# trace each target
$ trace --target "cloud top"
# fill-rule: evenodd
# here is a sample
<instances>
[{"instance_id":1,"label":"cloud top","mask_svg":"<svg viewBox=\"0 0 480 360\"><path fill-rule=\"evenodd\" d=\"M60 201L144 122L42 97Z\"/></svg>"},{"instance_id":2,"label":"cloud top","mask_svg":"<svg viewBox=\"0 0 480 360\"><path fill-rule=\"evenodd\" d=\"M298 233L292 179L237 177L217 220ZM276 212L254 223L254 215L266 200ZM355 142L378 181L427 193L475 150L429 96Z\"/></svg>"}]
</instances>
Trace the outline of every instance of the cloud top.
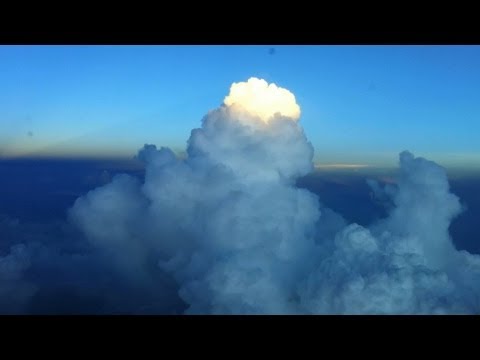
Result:
<instances>
[{"instance_id":1,"label":"cloud top","mask_svg":"<svg viewBox=\"0 0 480 360\"><path fill-rule=\"evenodd\" d=\"M264 80L252 77L245 82L233 83L230 88L230 93L224 98L224 104L228 107L239 107L250 114L256 116L266 123L270 121L276 114L290 119L296 122L300 117L300 108L296 101L294 94L288 90L280 87L273 83L269 84Z\"/></svg>"}]
</instances>

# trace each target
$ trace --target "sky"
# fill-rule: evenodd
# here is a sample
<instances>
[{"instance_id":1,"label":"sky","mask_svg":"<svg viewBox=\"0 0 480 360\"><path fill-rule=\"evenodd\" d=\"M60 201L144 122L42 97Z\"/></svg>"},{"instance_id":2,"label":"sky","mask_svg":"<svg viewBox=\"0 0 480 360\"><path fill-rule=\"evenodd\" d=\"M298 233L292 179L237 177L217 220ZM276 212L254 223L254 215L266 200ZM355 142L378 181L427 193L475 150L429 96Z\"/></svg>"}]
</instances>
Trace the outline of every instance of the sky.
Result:
<instances>
[{"instance_id":1,"label":"sky","mask_svg":"<svg viewBox=\"0 0 480 360\"><path fill-rule=\"evenodd\" d=\"M407 149L447 167L480 168L480 143L477 139L480 131L480 46L274 46L259 45L255 46L0 46L0 157L34 156L67 157L132 157L146 142L169 147L178 152L184 151L191 129L200 127L203 114L220 105L233 82L245 81L254 76L288 89L294 94L301 109L301 123L315 150L315 162L321 164L350 164L377 166L395 166L399 152Z\"/></svg>"}]
</instances>

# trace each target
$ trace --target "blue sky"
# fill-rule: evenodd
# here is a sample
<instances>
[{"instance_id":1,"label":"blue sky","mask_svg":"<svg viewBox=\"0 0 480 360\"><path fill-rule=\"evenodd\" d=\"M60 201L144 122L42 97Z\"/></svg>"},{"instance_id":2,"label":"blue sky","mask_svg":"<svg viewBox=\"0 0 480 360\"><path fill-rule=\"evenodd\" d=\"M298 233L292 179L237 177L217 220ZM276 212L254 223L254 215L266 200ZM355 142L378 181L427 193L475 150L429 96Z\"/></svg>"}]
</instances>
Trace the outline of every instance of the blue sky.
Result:
<instances>
[{"instance_id":1,"label":"blue sky","mask_svg":"<svg viewBox=\"0 0 480 360\"><path fill-rule=\"evenodd\" d=\"M480 46L274 46L275 52L271 55L270 46L0 46L0 152L3 156L40 153L58 156L131 156L145 143L170 146L179 151L183 149L192 129L199 126L204 114L221 103L232 82L244 81L254 75L288 89L295 94L302 109L301 122L316 151L316 161L323 163L350 163L380 165L393 165L400 151L407 149L418 155L429 157L446 166L480 167Z\"/></svg>"}]
</instances>

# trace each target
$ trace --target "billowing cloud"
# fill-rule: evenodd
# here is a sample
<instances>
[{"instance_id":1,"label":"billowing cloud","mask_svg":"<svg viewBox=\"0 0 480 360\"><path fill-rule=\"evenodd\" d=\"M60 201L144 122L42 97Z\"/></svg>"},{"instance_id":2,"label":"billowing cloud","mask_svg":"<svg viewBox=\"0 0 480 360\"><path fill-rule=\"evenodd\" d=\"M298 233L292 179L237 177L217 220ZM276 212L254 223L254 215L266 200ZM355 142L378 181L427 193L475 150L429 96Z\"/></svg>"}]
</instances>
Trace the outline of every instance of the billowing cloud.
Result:
<instances>
[{"instance_id":1,"label":"billowing cloud","mask_svg":"<svg viewBox=\"0 0 480 360\"><path fill-rule=\"evenodd\" d=\"M336 234L331 248L319 262L318 266L299 287L304 310L311 313L428 314L461 313L477 313L480 309L472 300L478 296L480 288L473 284L478 283L479 257L456 252L448 233L448 227L451 221L461 210L459 199L450 193L445 170L436 164L421 158L415 158L410 152L402 152L400 156L400 171L397 188L387 187L384 191L394 204L388 217L366 228L356 224L350 224ZM464 280L467 273L471 279L467 288ZM379 184L372 183L376 192L380 192ZM463 270L468 265L469 271Z\"/></svg>"},{"instance_id":2,"label":"billowing cloud","mask_svg":"<svg viewBox=\"0 0 480 360\"><path fill-rule=\"evenodd\" d=\"M87 239L91 247L82 260L75 257L79 268L86 272L85 256L99 268L108 263L124 290L96 280L90 287L79 286L84 297L99 289L109 294L105 306L126 312L147 313L182 311L191 314L415 314L475 313L479 311L480 257L454 248L448 231L450 223L462 210L459 199L450 191L445 169L434 163L405 151L400 154L399 173L396 179L384 187L373 181L369 182L374 195L387 205L387 216L367 226L347 222L341 215L326 207L316 195L296 185L297 180L313 170L313 148L307 139L299 121L300 110L292 93L253 77L247 82L233 84L222 106L211 111L204 117L200 128L191 131L185 158L179 158L168 148L145 145L136 156L145 164L145 179L124 174L115 176L111 181L79 198L69 212L69 219ZM18 248L5 257L8 270L5 277L11 279L22 272L22 252ZM70 258L60 251L48 252L48 259L56 258L55 263L64 264ZM121 297L125 290L139 295L128 300Z\"/></svg>"},{"instance_id":3,"label":"billowing cloud","mask_svg":"<svg viewBox=\"0 0 480 360\"><path fill-rule=\"evenodd\" d=\"M71 212L72 217L84 230L92 242L124 257L124 268L136 269L149 254L158 254L160 267L173 275L178 284L180 296L188 306L187 313L429 313L470 312L478 310L457 294L477 293L476 288L466 290L465 274L458 270L464 262L477 269L477 256L461 254L455 250L448 233L449 222L462 210L458 198L450 193L445 171L434 163L404 152L400 156L400 174L397 185L381 189L372 182L376 195L382 193L394 204L388 217L368 228L355 224L347 225L341 216L324 207L315 195L294 185L296 179L312 170L313 150L297 121L300 111L291 93L259 79L251 79L245 83L233 84L223 106L210 112L203 120L201 128L193 130L188 143L187 158L179 160L170 149L146 145L137 156L146 164L145 183L124 176L78 200ZM260 127L258 117L265 121Z\"/></svg>"},{"instance_id":4,"label":"billowing cloud","mask_svg":"<svg viewBox=\"0 0 480 360\"><path fill-rule=\"evenodd\" d=\"M176 286L171 278L157 266L158 259L153 258L144 262L142 274L136 276L135 271L120 261L128 256L121 257L121 249L125 248L122 254L128 254L125 245L117 246L118 252L114 253L103 251L86 241L85 237L70 225L63 222L36 223L19 221L15 219L0 216L0 314L123 314L170 313L182 311L184 305L178 297Z\"/></svg>"},{"instance_id":5,"label":"billowing cloud","mask_svg":"<svg viewBox=\"0 0 480 360\"><path fill-rule=\"evenodd\" d=\"M71 218L82 228L93 243L115 254L128 274L142 274L141 267L146 258L157 253L161 268L173 275L179 283L179 294L190 307L188 311L195 313L225 313L286 312L294 311L288 300L298 272L306 265L301 263L314 246L315 223L320 214L317 198L312 194L293 185L296 178L312 171L313 147L307 140L299 124L281 115L260 126L256 126L256 114L241 112L234 105L221 107L209 113L203 120L201 128L193 130L188 143L187 158L180 161L170 149L146 145L137 155L146 165L145 183L141 184L135 179L124 175L114 178L112 183L91 192L77 201L71 212ZM266 92L279 90L265 86Z\"/></svg>"},{"instance_id":6,"label":"billowing cloud","mask_svg":"<svg viewBox=\"0 0 480 360\"><path fill-rule=\"evenodd\" d=\"M257 116L260 120L267 122L277 115L285 117L295 121L300 118L300 108L296 101L294 94L286 89L279 87L275 84L268 84L265 80L252 77L246 82L233 83L230 89L230 93L224 98L224 103L227 107L241 109L251 115Z\"/></svg>"}]
</instances>

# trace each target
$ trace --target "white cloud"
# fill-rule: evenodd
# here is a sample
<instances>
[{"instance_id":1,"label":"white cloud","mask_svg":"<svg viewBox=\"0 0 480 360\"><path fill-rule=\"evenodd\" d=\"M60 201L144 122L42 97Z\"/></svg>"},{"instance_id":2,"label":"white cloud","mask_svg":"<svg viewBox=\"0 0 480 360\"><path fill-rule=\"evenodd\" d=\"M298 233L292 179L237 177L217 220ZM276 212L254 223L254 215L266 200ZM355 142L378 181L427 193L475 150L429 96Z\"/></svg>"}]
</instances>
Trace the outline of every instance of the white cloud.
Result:
<instances>
[{"instance_id":1,"label":"white cloud","mask_svg":"<svg viewBox=\"0 0 480 360\"><path fill-rule=\"evenodd\" d=\"M258 116L263 122L268 122L277 114L295 121L300 118L300 108L296 101L295 96L289 91L274 84L268 84L265 80L252 77L248 81L235 83L231 84L230 93L224 98L224 105L231 107L239 107L251 115Z\"/></svg>"},{"instance_id":2,"label":"white cloud","mask_svg":"<svg viewBox=\"0 0 480 360\"><path fill-rule=\"evenodd\" d=\"M176 279L181 297L188 305L188 313L449 313L478 311L480 257L455 251L448 233L449 222L462 210L458 198L450 192L444 168L404 151L400 156L400 177L383 190L376 184L375 193L390 199L394 205L387 218L367 228L346 222L340 215L323 206L314 194L296 187L295 180L313 170L313 149L297 120L300 112L291 93L258 79L251 79L245 83L234 84L224 105L206 115L201 128L192 130L185 159L178 159L171 150L148 145L140 151L139 158L147 164L144 184L124 175L78 199L71 211L71 217L95 245L117 258L117 263L131 279L149 284L143 267L149 257L156 256L161 267ZM264 121L259 127L258 117Z\"/></svg>"}]
</instances>

